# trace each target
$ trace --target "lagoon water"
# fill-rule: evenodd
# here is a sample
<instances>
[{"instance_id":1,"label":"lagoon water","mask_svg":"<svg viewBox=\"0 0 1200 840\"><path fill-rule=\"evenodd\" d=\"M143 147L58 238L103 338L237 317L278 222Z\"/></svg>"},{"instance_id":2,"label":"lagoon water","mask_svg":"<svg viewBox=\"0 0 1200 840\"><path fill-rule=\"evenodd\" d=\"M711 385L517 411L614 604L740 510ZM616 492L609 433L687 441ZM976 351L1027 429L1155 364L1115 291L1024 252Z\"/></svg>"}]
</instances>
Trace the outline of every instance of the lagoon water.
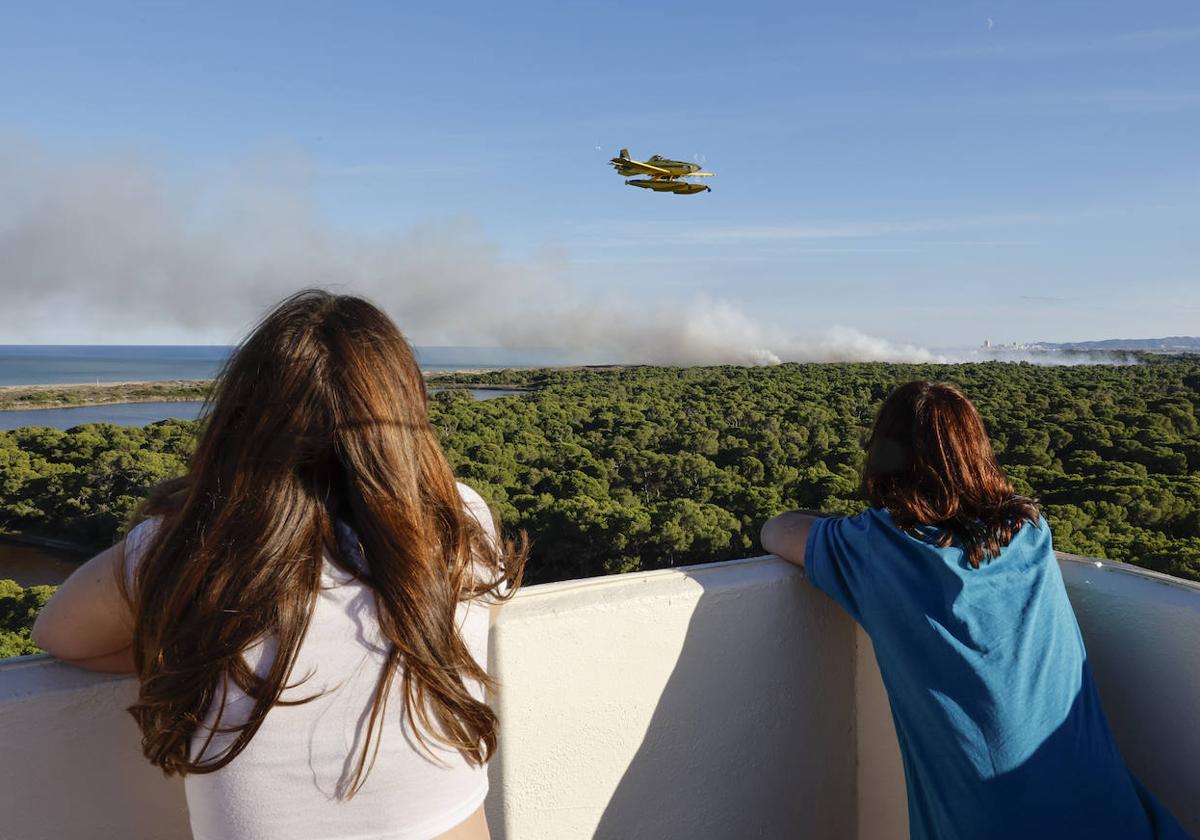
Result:
<instances>
[{"instance_id":1,"label":"lagoon water","mask_svg":"<svg viewBox=\"0 0 1200 840\"><path fill-rule=\"evenodd\" d=\"M194 420L199 416L204 404L199 401L180 401L112 404L61 408L0 411L0 432L29 426L48 427L64 430L88 423L110 423L123 426L141 426L167 419ZM485 400L522 393L518 390L498 388L468 389L474 399ZM429 389L433 392L445 389Z\"/></svg>"},{"instance_id":2,"label":"lagoon water","mask_svg":"<svg viewBox=\"0 0 1200 840\"><path fill-rule=\"evenodd\" d=\"M201 401L184 401L180 402L160 402L99 405L62 408L0 411L0 432L28 426L50 427L64 430L88 423L110 423L123 426L142 426L170 418L192 420L198 417L203 405Z\"/></svg>"},{"instance_id":3,"label":"lagoon water","mask_svg":"<svg viewBox=\"0 0 1200 840\"><path fill-rule=\"evenodd\" d=\"M88 557L84 555L4 541L0 541L0 579L10 579L24 587L39 585L57 585L63 582L78 565Z\"/></svg>"}]
</instances>

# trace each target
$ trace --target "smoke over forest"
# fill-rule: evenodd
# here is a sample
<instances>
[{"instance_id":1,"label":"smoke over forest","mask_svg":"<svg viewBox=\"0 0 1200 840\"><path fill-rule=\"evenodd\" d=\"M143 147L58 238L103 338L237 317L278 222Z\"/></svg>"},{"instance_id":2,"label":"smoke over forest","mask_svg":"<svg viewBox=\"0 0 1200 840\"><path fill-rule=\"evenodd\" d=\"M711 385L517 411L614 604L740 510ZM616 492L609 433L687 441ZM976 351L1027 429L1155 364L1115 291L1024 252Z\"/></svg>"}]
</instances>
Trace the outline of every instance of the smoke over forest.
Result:
<instances>
[{"instance_id":1,"label":"smoke over forest","mask_svg":"<svg viewBox=\"0 0 1200 840\"><path fill-rule=\"evenodd\" d=\"M223 183L187 184L168 179L138 156L70 156L11 139L0 142L0 343L64 343L63 334L82 336L85 342L137 343L170 334L179 342L231 343L272 303L301 288L315 286L365 295L385 307L417 344L558 348L581 361L676 364L770 364L786 361L938 361L944 358L919 347L899 346L843 326L803 335L753 318L733 302L704 298L647 303L577 292L566 281L569 259L552 253L524 261L507 260L470 219L431 221L404 230L369 233L341 229L321 218L309 179L267 167L233 174Z\"/></svg>"}]
</instances>

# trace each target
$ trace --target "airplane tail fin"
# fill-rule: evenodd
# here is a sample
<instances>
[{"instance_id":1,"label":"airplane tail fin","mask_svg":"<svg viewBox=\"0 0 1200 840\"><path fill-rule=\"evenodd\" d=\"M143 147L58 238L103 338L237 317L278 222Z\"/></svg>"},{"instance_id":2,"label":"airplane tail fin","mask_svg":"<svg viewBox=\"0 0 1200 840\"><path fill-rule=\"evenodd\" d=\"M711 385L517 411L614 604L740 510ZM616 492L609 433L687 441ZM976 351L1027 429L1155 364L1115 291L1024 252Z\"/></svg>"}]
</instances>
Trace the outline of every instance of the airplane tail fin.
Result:
<instances>
[{"instance_id":1,"label":"airplane tail fin","mask_svg":"<svg viewBox=\"0 0 1200 840\"><path fill-rule=\"evenodd\" d=\"M628 149L621 149L619 156L620 158L628 160L630 158Z\"/></svg>"}]
</instances>

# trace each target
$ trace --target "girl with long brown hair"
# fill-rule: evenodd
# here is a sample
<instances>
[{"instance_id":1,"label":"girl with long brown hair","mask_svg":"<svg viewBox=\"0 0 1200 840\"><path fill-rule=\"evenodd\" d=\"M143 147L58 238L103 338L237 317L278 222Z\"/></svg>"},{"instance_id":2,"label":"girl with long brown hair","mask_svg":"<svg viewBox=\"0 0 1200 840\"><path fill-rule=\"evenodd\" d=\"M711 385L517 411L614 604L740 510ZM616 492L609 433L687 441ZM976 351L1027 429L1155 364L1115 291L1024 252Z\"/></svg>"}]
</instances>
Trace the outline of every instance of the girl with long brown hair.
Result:
<instances>
[{"instance_id":1,"label":"girl with long brown hair","mask_svg":"<svg viewBox=\"0 0 1200 840\"><path fill-rule=\"evenodd\" d=\"M156 489L134 517L139 521L124 540L87 563L64 584L38 618L33 637L46 651L82 667L137 674L141 691L130 711L141 730L143 752L168 775L183 775L195 840L336 838L487 838L481 806L488 788L485 765L497 746L497 718L484 700L489 608L510 596L521 580L526 548L499 540L493 518L480 496L455 480L428 420L425 383L408 344L386 314L360 298L307 290L279 304L235 352L218 379L187 475Z\"/></svg>"},{"instance_id":2,"label":"girl with long brown hair","mask_svg":"<svg viewBox=\"0 0 1200 840\"><path fill-rule=\"evenodd\" d=\"M830 518L799 511L780 515L765 523L761 537L765 549L803 568L809 581L836 600L871 636L888 695L906 771L911 838L988 840L1042 838L1185 838L1182 828L1127 771L1105 721L1079 631L1052 548L1050 531L1033 500L1018 495L997 463L981 417L965 395L954 386L921 381L900 386L883 402L868 445L862 486L871 508L859 516Z\"/></svg>"}]
</instances>

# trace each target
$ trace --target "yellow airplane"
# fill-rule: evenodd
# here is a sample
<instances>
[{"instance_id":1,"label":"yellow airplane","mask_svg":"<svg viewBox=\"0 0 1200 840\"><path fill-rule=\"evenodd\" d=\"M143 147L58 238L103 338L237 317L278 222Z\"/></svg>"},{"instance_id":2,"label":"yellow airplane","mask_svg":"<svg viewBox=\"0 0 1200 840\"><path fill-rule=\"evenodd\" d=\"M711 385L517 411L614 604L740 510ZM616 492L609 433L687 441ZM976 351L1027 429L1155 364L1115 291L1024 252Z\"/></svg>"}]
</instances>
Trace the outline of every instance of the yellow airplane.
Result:
<instances>
[{"instance_id":1,"label":"yellow airplane","mask_svg":"<svg viewBox=\"0 0 1200 840\"><path fill-rule=\"evenodd\" d=\"M658 192L670 192L676 194L693 194L711 190L708 186L679 180L686 177L709 177L714 173L700 171L699 164L666 159L659 155L655 155L644 162L631 159L627 149L621 149L619 157L611 159L611 164L620 175L627 177L626 184L652 190ZM650 176L643 179L629 180L628 176Z\"/></svg>"}]
</instances>

